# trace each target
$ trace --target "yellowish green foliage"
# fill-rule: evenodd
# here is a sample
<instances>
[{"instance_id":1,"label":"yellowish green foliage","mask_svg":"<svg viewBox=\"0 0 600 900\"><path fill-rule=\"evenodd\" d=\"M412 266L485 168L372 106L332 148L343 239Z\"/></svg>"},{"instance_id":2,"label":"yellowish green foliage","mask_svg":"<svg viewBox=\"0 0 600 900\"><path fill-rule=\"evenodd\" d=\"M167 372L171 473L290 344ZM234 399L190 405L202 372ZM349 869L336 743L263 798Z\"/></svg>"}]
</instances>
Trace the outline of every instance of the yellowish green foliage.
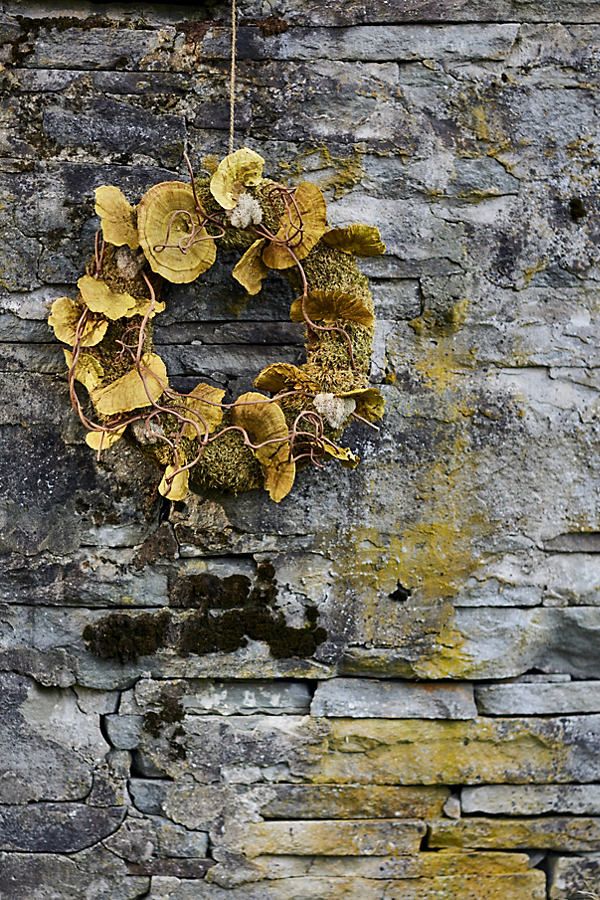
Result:
<instances>
[{"instance_id":1,"label":"yellowish green foliage","mask_svg":"<svg viewBox=\"0 0 600 900\"><path fill-rule=\"evenodd\" d=\"M329 323L340 322L353 322L369 327L373 326L374 318L373 313L361 297L340 291L329 291L314 289L304 300L304 311L311 320ZM291 321L300 322L304 321L302 298L298 298L292 303L290 311Z\"/></svg>"},{"instance_id":2,"label":"yellowish green foliage","mask_svg":"<svg viewBox=\"0 0 600 900\"><path fill-rule=\"evenodd\" d=\"M379 229L373 226L361 224L353 224L342 228L337 228L325 233L323 239L327 245L341 250L347 253L365 257L380 255L385 253L385 246L381 239Z\"/></svg>"},{"instance_id":3,"label":"yellowish green foliage","mask_svg":"<svg viewBox=\"0 0 600 900\"><path fill-rule=\"evenodd\" d=\"M161 182L154 186L143 196L138 208L138 226L140 245L153 271L173 283L188 283L194 280L214 263L216 256L216 244L202 225L203 213L197 210L192 187L184 182Z\"/></svg>"},{"instance_id":4,"label":"yellowish green foliage","mask_svg":"<svg viewBox=\"0 0 600 900\"><path fill-rule=\"evenodd\" d=\"M219 164L210 181L210 190L213 196L223 209L230 210L234 209L240 196L244 192L245 188L259 185L262 179L262 173L264 165L264 159L257 153L248 148L242 148L225 157Z\"/></svg>"},{"instance_id":5,"label":"yellowish green foliage","mask_svg":"<svg viewBox=\"0 0 600 900\"><path fill-rule=\"evenodd\" d=\"M149 311L151 317L165 309L165 303L155 301L151 311L151 302L149 298L142 299L133 297L130 293L115 293L104 281L85 274L79 279L77 284L84 302L88 309L95 313L99 313L114 321L121 318L129 318L133 316L145 316Z\"/></svg>"},{"instance_id":6,"label":"yellowish green foliage","mask_svg":"<svg viewBox=\"0 0 600 900\"><path fill-rule=\"evenodd\" d=\"M264 238L254 242L243 255L234 268L232 272L233 277L243 286L250 295L256 295L262 290L262 283L268 272L268 268L262 260L262 253L266 242Z\"/></svg>"},{"instance_id":7,"label":"yellowish green foliage","mask_svg":"<svg viewBox=\"0 0 600 900\"><path fill-rule=\"evenodd\" d=\"M73 346L76 341L77 327L85 308L82 304L68 297L61 297L53 302L48 320L49 325L53 328L56 338L62 342ZM102 315L89 314L81 331L80 342L81 346L86 347L97 345L104 338L109 323Z\"/></svg>"},{"instance_id":8,"label":"yellowish green foliage","mask_svg":"<svg viewBox=\"0 0 600 900\"><path fill-rule=\"evenodd\" d=\"M289 431L285 416L280 406L276 403L268 400L261 394L254 392L247 392L239 397L232 410L232 423L245 429L254 445L259 445L254 452L263 470L265 487L274 502L279 502L291 491L295 478L295 464L291 458L291 449L288 437Z\"/></svg>"},{"instance_id":9,"label":"yellowish green foliage","mask_svg":"<svg viewBox=\"0 0 600 900\"><path fill-rule=\"evenodd\" d=\"M114 186L101 186L94 191L96 200L95 207L96 214L100 217L103 236L106 241L116 246L128 245L133 251L139 247L139 242L136 219L136 210L128 201L120 189Z\"/></svg>"},{"instance_id":10,"label":"yellowish green foliage","mask_svg":"<svg viewBox=\"0 0 600 900\"><path fill-rule=\"evenodd\" d=\"M295 265L294 255L298 260L304 260L326 231L326 204L322 192L316 185L309 182L302 182L294 191L294 201L282 215L276 240L268 243L263 253L263 260L270 269L286 269ZM287 246L293 251L293 255L288 251Z\"/></svg>"}]
</instances>

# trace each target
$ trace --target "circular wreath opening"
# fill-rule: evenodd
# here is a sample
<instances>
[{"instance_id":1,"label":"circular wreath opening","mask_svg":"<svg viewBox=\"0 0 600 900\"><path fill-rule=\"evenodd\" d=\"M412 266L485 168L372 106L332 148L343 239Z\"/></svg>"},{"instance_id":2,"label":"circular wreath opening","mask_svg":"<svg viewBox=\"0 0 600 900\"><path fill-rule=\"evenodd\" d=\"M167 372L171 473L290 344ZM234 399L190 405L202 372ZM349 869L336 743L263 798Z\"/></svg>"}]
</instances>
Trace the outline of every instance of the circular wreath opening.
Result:
<instances>
[{"instance_id":1,"label":"circular wreath opening","mask_svg":"<svg viewBox=\"0 0 600 900\"><path fill-rule=\"evenodd\" d=\"M99 453L115 444L128 428L140 445L164 467L159 493L171 500L184 500L190 487L240 492L263 486L276 503L291 491L298 467L321 467L330 459L353 468L360 459L340 443L345 427L355 419L373 427L383 414L383 397L368 381L375 318L368 278L358 269L356 257L377 255L386 251L377 228L361 224L329 229L325 200L318 186L306 181L291 187L263 177L264 159L245 147L223 158L210 178L195 179L190 166L190 182L166 181L149 188L135 208L115 185L97 188L95 208L101 223L93 255L77 284L78 296L57 298L48 319L57 338L71 347L65 353L71 402L87 431L86 443ZM282 271L297 294L290 310L291 321L304 323L306 360L301 366L275 362L265 367L253 381L255 389L227 402L224 389L202 382L186 395L170 387L165 364L153 347L153 322L166 309L160 293L164 280L177 284L194 282L214 263L219 247L242 254L231 273L250 296L258 295L270 270ZM89 404L83 404L76 385L86 388Z\"/></svg>"}]
</instances>

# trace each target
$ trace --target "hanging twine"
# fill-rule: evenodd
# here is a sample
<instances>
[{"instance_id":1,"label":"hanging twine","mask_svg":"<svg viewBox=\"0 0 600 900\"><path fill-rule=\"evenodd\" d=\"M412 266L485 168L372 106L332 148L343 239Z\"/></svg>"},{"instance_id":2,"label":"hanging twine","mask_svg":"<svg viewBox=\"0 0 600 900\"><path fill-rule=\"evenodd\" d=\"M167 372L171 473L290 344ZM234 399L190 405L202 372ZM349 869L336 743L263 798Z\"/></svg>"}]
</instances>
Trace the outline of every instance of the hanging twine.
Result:
<instances>
[{"instance_id":1,"label":"hanging twine","mask_svg":"<svg viewBox=\"0 0 600 900\"><path fill-rule=\"evenodd\" d=\"M231 0L231 49L230 68L229 99L230 103L229 140L229 153L233 153L234 145L235 115L236 64L237 40L237 9L236 0Z\"/></svg>"}]
</instances>

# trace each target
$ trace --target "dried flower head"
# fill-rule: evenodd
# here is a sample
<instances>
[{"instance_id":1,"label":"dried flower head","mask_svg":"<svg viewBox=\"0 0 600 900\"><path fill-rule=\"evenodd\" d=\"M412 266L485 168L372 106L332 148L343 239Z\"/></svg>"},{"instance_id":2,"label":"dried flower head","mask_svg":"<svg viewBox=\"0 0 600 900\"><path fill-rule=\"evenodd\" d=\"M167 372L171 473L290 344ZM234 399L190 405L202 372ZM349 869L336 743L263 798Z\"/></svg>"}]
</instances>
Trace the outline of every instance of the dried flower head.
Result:
<instances>
[{"instance_id":1,"label":"dried flower head","mask_svg":"<svg viewBox=\"0 0 600 900\"><path fill-rule=\"evenodd\" d=\"M236 206L230 213L230 220L233 227L237 228L246 229L252 224L257 225L261 224L263 216L262 209L258 200L248 193L244 192L240 196Z\"/></svg>"}]
</instances>

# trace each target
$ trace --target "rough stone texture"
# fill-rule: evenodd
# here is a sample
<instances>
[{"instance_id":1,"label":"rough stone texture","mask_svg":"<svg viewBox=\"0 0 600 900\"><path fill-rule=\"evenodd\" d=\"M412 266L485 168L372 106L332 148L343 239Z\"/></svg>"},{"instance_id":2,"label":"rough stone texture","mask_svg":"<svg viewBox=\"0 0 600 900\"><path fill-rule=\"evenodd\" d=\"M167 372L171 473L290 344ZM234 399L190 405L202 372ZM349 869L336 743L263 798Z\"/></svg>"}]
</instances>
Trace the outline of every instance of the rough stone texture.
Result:
<instances>
[{"instance_id":1,"label":"rough stone texture","mask_svg":"<svg viewBox=\"0 0 600 900\"><path fill-rule=\"evenodd\" d=\"M598 279L597 104L600 13L594 0L423 0L326 3L315 0L244 0L240 6L237 139L265 155L268 173L288 181L309 178L325 189L333 224L358 220L380 225L388 253L361 263L371 279L378 320L371 376L387 397L387 414L380 433L351 429L347 441L362 457L361 468L301 473L294 494L277 507L262 494L197 496L171 506L156 494L160 473L126 440L96 461L68 404L62 355L45 322L50 301L73 290L94 239L93 189L104 182L119 185L133 201L158 180L186 177L184 147L199 173L206 155L225 153L227 141L228 6L224 4L0 1L0 692L0 897L10 900L170 900L363 898L367 900L534 900L599 896L600 526L598 519ZM187 390L203 377L238 395L267 361L302 361L302 334L288 319L291 289L276 277L250 302L229 276L235 258L224 257L195 285L170 288L155 338L176 387ZM251 640L236 650L182 655L180 638L194 621L193 588L201 575L254 577L264 562L272 565L281 641L306 624L306 609L314 606L328 637L311 656L273 655L269 642ZM141 632L158 634L171 603L156 653L134 643Z\"/></svg>"}]
</instances>

